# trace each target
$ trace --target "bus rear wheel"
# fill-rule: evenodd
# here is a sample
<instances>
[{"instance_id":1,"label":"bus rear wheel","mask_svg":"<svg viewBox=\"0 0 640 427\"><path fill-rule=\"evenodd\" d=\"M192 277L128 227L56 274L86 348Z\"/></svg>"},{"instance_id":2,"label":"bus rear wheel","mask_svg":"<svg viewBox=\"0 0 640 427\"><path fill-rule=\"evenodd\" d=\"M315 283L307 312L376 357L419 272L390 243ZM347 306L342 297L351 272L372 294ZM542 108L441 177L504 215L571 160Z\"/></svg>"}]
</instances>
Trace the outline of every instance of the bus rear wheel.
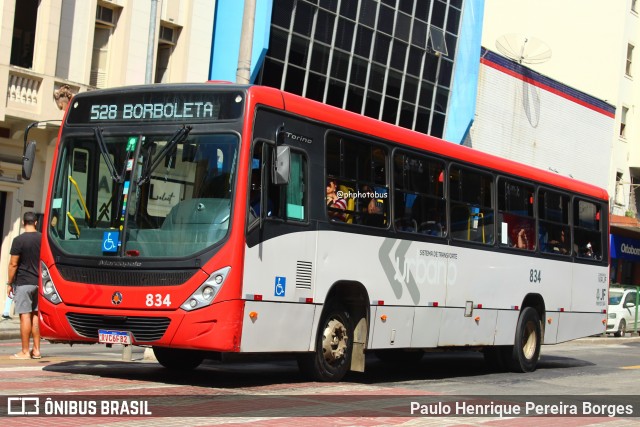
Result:
<instances>
[{"instance_id":1,"label":"bus rear wheel","mask_svg":"<svg viewBox=\"0 0 640 427\"><path fill-rule=\"evenodd\" d=\"M153 347L154 354L159 363L164 367L171 370L182 371L187 371L195 369L201 364L205 357L198 350L191 350L160 347Z\"/></svg>"},{"instance_id":2,"label":"bus rear wheel","mask_svg":"<svg viewBox=\"0 0 640 427\"><path fill-rule=\"evenodd\" d=\"M541 331L542 331L540 319L537 310L532 307L526 307L520 314L517 325L514 345L512 349L511 360L511 369L515 372L531 372L535 370L539 359L541 346Z\"/></svg>"},{"instance_id":3,"label":"bus rear wheel","mask_svg":"<svg viewBox=\"0 0 640 427\"><path fill-rule=\"evenodd\" d=\"M353 340L354 328L348 311L341 306L335 305L326 309L321 319L314 352L298 355L298 364L301 371L316 380L325 382L340 381L346 374L350 368Z\"/></svg>"}]
</instances>

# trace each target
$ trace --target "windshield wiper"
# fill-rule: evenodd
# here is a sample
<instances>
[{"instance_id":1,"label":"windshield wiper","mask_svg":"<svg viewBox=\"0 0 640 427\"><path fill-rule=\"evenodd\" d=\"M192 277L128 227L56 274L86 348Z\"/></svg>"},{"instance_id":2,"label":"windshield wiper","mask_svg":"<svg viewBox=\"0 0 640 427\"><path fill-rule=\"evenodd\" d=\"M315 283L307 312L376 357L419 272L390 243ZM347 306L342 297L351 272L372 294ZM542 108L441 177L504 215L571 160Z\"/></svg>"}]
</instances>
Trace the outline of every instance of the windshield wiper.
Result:
<instances>
[{"instance_id":1,"label":"windshield wiper","mask_svg":"<svg viewBox=\"0 0 640 427\"><path fill-rule=\"evenodd\" d=\"M137 182L137 186L141 186L149 181L152 173L158 167L160 163L173 149L175 147L187 138L192 128L191 126L184 126L175 132L171 139L163 148L152 161L150 166L143 172Z\"/></svg>"},{"instance_id":2,"label":"windshield wiper","mask_svg":"<svg viewBox=\"0 0 640 427\"><path fill-rule=\"evenodd\" d=\"M95 136L102 155L113 181L118 183L122 183L124 179L124 174L119 174L116 170L115 166L110 157L108 151L107 147L102 135L102 130L96 127L94 130Z\"/></svg>"}]
</instances>

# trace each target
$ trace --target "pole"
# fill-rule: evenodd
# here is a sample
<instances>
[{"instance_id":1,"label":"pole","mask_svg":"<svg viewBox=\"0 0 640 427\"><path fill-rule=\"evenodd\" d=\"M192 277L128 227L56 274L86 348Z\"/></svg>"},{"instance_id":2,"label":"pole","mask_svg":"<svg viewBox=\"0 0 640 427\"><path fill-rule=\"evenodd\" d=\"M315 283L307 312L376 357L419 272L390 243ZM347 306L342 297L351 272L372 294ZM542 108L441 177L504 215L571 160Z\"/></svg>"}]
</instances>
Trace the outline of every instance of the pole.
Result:
<instances>
[{"instance_id":1,"label":"pole","mask_svg":"<svg viewBox=\"0 0 640 427\"><path fill-rule=\"evenodd\" d=\"M256 0L245 0L241 32L241 36L236 77L236 83L249 84L251 75L251 65L252 47L255 16Z\"/></svg>"},{"instance_id":2,"label":"pole","mask_svg":"<svg viewBox=\"0 0 640 427\"><path fill-rule=\"evenodd\" d=\"M155 42L156 16L157 17L157 0L151 0L151 6L149 27L147 52L146 63L145 84L150 84L152 83Z\"/></svg>"}]
</instances>

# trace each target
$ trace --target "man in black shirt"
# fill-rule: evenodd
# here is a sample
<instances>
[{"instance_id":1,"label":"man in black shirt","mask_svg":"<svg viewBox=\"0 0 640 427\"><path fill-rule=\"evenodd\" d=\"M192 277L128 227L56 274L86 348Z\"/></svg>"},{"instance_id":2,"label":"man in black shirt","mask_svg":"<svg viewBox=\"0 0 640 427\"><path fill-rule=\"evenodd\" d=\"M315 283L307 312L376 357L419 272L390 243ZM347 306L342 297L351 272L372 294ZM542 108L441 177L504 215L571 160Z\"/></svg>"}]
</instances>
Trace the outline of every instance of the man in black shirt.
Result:
<instances>
[{"instance_id":1,"label":"man in black shirt","mask_svg":"<svg viewBox=\"0 0 640 427\"><path fill-rule=\"evenodd\" d=\"M14 239L11 247L8 274L8 285L13 286L15 307L15 313L20 316L20 332L22 344L22 350L10 357L14 359L41 359L40 338L37 308L39 269L41 238L41 233L36 230L36 215L32 212L26 212L23 217L24 233ZM30 352L29 345L30 337L33 337L33 348Z\"/></svg>"}]
</instances>

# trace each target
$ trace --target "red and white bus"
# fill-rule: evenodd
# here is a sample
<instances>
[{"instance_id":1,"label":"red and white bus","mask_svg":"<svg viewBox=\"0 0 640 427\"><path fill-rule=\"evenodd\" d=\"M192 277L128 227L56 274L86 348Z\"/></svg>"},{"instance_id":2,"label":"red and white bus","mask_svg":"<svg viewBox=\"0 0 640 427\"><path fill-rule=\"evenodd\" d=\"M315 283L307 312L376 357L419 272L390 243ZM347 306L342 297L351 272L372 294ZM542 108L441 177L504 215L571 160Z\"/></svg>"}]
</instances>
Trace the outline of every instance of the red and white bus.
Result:
<instances>
[{"instance_id":1,"label":"red and white bus","mask_svg":"<svg viewBox=\"0 0 640 427\"><path fill-rule=\"evenodd\" d=\"M183 84L130 87L80 93L70 104L60 131L46 203L42 251L42 282L39 304L41 336L56 342L126 344L152 347L159 362L167 368L195 369L205 358L222 353L296 353L301 369L321 381L339 381L349 370L364 371L366 352L373 351L384 360L417 360L428 350L465 347L484 351L486 360L497 369L535 370L542 344L553 344L605 331L608 281L608 195L604 190L559 175L506 160L267 87L224 84ZM328 192L335 187L339 203L328 203Z\"/></svg>"}]
</instances>

